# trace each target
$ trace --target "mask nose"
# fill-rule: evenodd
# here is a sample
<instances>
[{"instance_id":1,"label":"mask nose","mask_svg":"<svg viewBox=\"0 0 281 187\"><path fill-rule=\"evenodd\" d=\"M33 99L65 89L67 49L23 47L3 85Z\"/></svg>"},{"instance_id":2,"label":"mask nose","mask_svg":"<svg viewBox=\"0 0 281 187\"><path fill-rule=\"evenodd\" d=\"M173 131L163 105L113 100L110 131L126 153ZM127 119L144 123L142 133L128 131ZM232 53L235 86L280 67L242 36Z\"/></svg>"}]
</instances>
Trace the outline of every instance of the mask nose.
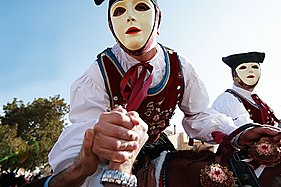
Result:
<instances>
[{"instance_id":1,"label":"mask nose","mask_svg":"<svg viewBox=\"0 0 281 187\"><path fill-rule=\"evenodd\" d=\"M128 19L127 17L127 22L131 22L135 21L135 18L131 17L130 15Z\"/></svg>"},{"instance_id":2,"label":"mask nose","mask_svg":"<svg viewBox=\"0 0 281 187\"><path fill-rule=\"evenodd\" d=\"M136 21L135 17L135 13L133 9L133 6L132 9L129 9L128 7L127 12L127 18L128 16L127 21L128 22L132 22Z\"/></svg>"}]
</instances>

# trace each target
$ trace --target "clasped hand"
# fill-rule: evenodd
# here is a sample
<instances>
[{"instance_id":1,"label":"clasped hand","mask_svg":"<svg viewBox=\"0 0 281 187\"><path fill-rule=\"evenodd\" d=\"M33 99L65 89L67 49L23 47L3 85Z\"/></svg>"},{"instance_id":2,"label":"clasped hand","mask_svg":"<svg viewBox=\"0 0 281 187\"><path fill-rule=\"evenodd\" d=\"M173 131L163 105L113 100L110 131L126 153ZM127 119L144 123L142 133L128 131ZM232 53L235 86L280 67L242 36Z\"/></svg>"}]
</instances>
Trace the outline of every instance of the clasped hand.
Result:
<instances>
[{"instance_id":1,"label":"clasped hand","mask_svg":"<svg viewBox=\"0 0 281 187\"><path fill-rule=\"evenodd\" d=\"M121 165L126 168L121 168L126 172L130 172L134 161L137 155L144 144L148 138L147 130L148 130L147 124L140 118L137 112L132 111L128 112L121 106L109 112L105 112L101 114L98 122L93 129L89 129L86 131L81 152L78 161L82 168L83 166L83 173L88 176L93 174L96 170L99 163L105 161L109 162L109 166L113 169L120 169Z\"/></svg>"},{"instance_id":2,"label":"clasped hand","mask_svg":"<svg viewBox=\"0 0 281 187\"><path fill-rule=\"evenodd\" d=\"M241 134L237 142L240 147L245 148L252 144L256 141L262 140L272 142L278 143L280 146L281 136L281 130L279 127L268 125L264 125L261 127L257 127L246 130Z\"/></svg>"}]
</instances>

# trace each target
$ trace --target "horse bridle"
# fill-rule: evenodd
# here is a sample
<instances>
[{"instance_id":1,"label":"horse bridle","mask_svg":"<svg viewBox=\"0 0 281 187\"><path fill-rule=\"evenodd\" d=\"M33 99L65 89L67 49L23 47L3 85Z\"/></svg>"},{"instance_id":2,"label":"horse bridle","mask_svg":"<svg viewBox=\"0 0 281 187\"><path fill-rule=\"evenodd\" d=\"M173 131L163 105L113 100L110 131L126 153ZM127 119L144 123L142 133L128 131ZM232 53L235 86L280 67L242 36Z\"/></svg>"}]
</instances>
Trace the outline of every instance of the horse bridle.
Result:
<instances>
[{"instance_id":1,"label":"horse bridle","mask_svg":"<svg viewBox=\"0 0 281 187\"><path fill-rule=\"evenodd\" d=\"M237 151L232 154L228 160L229 166L232 171L237 178L237 182L239 186L247 186L258 187L262 187L262 186L259 181L253 170L249 167L247 163L242 160L248 157L241 153L241 151ZM249 128L256 127L262 127L262 125L253 123L249 123L242 126L238 128L230 134L224 138L222 142L220 143L218 148L216 154L215 162L221 164L221 160L222 152L223 148L231 142L233 138L239 134L240 133Z\"/></svg>"},{"instance_id":2,"label":"horse bridle","mask_svg":"<svg viewBox=\"0 0 281 187\"><path fill-rule=\"evenodd\" d=\"M221 164L221 156L223 148L231 142L235 136L236 136L240 133L249 128L256 127L262 127L262 125L255 123L249 123L247 124L246 124L242 126L241 126L225 137L219 145L219 146L216 152L216 158L215 160L216 162Z\"/></svg>"}]
</instances>

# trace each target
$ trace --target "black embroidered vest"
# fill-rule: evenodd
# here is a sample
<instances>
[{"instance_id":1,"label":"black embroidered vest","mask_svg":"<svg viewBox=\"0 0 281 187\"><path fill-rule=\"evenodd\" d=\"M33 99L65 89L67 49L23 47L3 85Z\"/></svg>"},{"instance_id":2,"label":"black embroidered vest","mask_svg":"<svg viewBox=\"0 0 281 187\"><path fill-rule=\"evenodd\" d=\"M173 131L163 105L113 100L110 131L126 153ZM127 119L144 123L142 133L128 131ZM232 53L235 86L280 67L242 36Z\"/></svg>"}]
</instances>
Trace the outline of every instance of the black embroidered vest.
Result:
<instances>
[{"instance_id":1,"label":"black embroidered vest","mask_svg":"<svg viewBox=\"0 0 281 187\"><path fill-rule=\"evenodd\" d=\"M181 65L177 53L170 49L161 46L164 52L166 66L165 70L165 74L163 78L158 85L152 88L149 88L148 93L146 97L141 104L137 110L140 116L148 125L149 142L153 142L157 140L161 132L169 126L169 121L174 113L177 103L179 103L182 98L183 93L184 89L184 83L182 74ZM111 109L115 108L121 105L125 106L127 101L123 98L120 89L120 83L125 73L119 62L109 48L98 55L98 63L102 74L104 79L106 89L110 99Z\"/></svg>"}]
</instances>

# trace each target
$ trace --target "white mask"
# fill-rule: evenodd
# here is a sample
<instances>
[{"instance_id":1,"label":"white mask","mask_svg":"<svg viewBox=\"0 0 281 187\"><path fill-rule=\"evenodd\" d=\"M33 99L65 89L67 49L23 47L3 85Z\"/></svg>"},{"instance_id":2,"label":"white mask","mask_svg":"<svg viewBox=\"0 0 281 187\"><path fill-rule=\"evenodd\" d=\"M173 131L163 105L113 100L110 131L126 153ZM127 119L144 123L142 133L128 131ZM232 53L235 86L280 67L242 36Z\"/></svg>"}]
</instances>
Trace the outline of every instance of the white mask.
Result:
<instances>
[{"instance_id":1,"label":"white mask","mask_svg":"<svg viewBox=\"0 0 281 187\"><path fill-rule=\"evenodd\" d=\"M237 66L235 70L238 76L245 84L250 86L255 85L258 81L260 77L261 73L261 71L260 64L256 62L249 62L247 63L243 63Z\"/></svg>"},{"instance_id":2,"label":"white mask","mask_svg":"<svg viewBox=\"0 0 281 187\"><path fill-rule=\"evenodd\" d=\"M112 23L113 31L119 41L123 45L128 49L133 51L141 49L147 42L151 36L154 28L156 12L155 11L154 4L149 0L120 0L113 4L110 9L110 18Z\"/></svg>"}]
</instances>

